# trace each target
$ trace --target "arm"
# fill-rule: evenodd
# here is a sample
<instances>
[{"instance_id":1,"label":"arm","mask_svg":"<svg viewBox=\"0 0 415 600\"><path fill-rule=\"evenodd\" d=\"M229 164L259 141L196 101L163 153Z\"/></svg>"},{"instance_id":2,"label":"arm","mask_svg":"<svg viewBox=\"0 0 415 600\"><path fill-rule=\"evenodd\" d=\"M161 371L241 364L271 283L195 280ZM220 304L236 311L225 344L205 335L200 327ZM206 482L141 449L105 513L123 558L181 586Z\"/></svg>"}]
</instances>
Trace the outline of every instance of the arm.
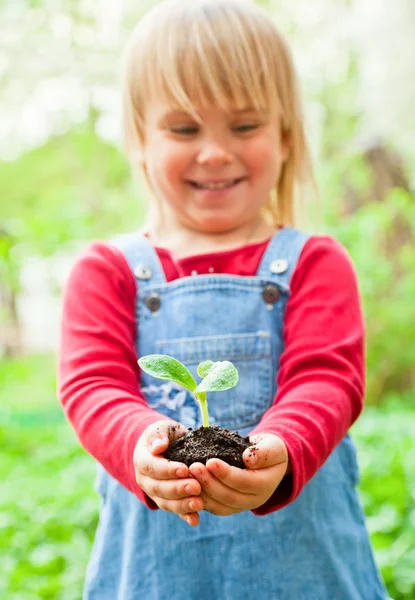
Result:
<instances>
[{"instance_id":1,"label":"arm","mask_svg":"<svg viewBox=\"0 0 415 600\"><path fill-rule=\"evenodd\" d=\"M95 243L90 246L74 265L64 292L58 374L58 393L65 412L84 448L99 461L110 474L151 508L156 508L154 504L137 485L133 462L133 453L138 440L146 427L164 417L148 407L145 399L139 390L139 370L135 348L135 302L136 292L135 281L124 258L118 250L104 243Z\"/></svg>"},{"instance_id":2,"label":"arm","mask_svg":"<svg viewBox=\"0 0 415 600\"><path fill-rule=\"evenodd\" d=\"M272 406L252 433L268 432L279 436L285 443L290 461L292 474L285 478L272 497L255 514L266 514L292 502L345 435L362 410L364 391L364 325L355 271L347 254L340 244L327 237L311 238L305 247L291 281L291 296L287 305L284 326L285 349L282 355L278 377L278 390Z\"/></svg>"},{"instance_id":3,"label":"arm","mask_svg":"<svg viewBox=\"0 0 415 600\"><path fill-rule=\"evenodd\" d=\"M189 469L203 487L202 498L208 511L210 506L217 514L229 514L251 508L255 514L262 515L278 509L293 501L341 440L361 412L364 392L364 327L355 273L345 250L330 237L314 237L306 244L291 281L291 296L287 305L284 326L285 349L281 357L277 393L272 406L251 433L251 437L261 434L255 455L257 461L254 465L247 449L244 454L247 471L237 470L213 458L204 469L202 464ZM254 490L259 494L266 494L266 499L259 505L252 495Z\"/></svg>"}]
</instances>

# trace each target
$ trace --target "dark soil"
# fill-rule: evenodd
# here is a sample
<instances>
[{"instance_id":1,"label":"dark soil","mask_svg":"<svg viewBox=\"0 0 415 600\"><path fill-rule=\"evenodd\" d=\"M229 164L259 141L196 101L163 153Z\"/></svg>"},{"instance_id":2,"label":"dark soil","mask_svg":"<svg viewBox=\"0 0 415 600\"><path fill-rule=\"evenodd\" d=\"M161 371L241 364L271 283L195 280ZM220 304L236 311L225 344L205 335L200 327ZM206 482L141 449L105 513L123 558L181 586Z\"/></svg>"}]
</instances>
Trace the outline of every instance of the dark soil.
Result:
<instances>
[{"instance_id":1,"label":"dark soil","mask_svg":"<svg viewBox=\"0 0 415 600\"><path fill-rule=\"evenodd\" d=\"M242 458L243 451L253 444L249 442L249 437L242 438L237 432L215 426L210 427L201 427L195 430L189 430L188 434L172 443L164 454L165 458L183 463L189 466L196 462L206 463L209 458L218 458L226 462L230 465L244 469L246 468Z\"/></svg>"}]
</instances>

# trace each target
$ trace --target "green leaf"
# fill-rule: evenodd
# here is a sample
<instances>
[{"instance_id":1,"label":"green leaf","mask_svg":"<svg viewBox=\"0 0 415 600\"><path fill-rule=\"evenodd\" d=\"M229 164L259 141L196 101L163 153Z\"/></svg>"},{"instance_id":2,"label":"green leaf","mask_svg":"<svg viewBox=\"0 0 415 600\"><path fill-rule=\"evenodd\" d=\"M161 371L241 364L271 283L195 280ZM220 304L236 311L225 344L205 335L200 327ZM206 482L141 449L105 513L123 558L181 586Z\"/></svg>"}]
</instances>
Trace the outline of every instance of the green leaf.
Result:
<instances>
[{"instance_id":1,"label":"green leaf","mask_svg":"<svg viewBox=\"0 0 415 600\"><path fill-rule=\"evenodd\" d=\"M237 369L235 367L230 361L223 361L214 363L207 375L195 390L195 393L223 391L234 387L237 383L239 378Z\"/></svg>"},{"instance_id":2,"label":"green leaf","mask_svg":"<svg viewBox=\"0 0 415 600\"><path fill-rule=\"evenodd\" d=\"M181 385L193 393L196 388L197 384L190 372L183 364L174 358L166 355L152 354L154 355L148 355L139 359L138 363L141 369L150 375L156 378L173 381Z\"/></svg>"},{"instance_id":3,"label":"green leaf","mask_svg":"<svg viewBox=\"0 0 415 600\"><path fill-rule=\"evenodd\" d=\"M201 362L198 367L197 372L200 377L205 378L212 369L216 363L215 362L210 360L206 360L206 361Z\"/></svg>"}]
</instances>

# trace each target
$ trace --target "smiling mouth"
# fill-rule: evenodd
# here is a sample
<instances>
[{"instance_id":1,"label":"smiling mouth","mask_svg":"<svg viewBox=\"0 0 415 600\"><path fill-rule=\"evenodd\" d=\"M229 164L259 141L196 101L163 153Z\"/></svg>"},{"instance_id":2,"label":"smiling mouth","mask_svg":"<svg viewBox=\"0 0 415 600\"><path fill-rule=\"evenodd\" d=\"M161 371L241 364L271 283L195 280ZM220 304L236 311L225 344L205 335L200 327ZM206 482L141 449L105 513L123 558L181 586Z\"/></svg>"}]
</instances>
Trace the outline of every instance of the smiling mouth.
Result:
<instances>
[{"instance_id":1,"label":"smiling mouth","mask_svg":"<svg viewBox=\"0 0 415 600\"><path fill-rule=\"evenodd\" d=\"M219 182L203 182L189 181L190 184L197 189L206 190L219 190L228 188L233 186L237 184L243 180L243 178L237 178L231 180Z\"/></svg>"}]
</instances>

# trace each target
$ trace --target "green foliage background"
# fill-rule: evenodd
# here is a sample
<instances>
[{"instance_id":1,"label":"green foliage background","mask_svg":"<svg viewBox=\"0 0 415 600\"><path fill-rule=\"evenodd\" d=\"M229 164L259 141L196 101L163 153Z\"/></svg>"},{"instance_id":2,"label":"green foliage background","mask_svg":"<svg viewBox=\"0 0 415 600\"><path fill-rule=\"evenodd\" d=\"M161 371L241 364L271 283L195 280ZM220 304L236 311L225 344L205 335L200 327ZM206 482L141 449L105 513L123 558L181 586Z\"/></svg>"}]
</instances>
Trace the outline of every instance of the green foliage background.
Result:
<instances>
[{"instance_id":1,"label":"green foliage background","mask_svg":"<svg viewBox=\"0 0 415 600\"><path fill-rule=\"evenodd\" d=\"M99 499L92 486L95 470L94 461L83 451L65 420L55 398L54 357L38 356L19 360L5 361L0 369L0 442L3 450L0 460L0 476L3 482L0 493L0 546L7 550L2 557L0 568L0 583L1 597L17 600L79 600L86 566L98 518ZM377 559L390 594L396 600L409 600L415 598L415 439L409 425L413 420L414 410L396 398L390 398L382 408L370 407L352 429L352 436L357 443L362 475L360 490ZM19 398L19 406L15 404L14 398Z\"/></svg>"}]
</instances>

